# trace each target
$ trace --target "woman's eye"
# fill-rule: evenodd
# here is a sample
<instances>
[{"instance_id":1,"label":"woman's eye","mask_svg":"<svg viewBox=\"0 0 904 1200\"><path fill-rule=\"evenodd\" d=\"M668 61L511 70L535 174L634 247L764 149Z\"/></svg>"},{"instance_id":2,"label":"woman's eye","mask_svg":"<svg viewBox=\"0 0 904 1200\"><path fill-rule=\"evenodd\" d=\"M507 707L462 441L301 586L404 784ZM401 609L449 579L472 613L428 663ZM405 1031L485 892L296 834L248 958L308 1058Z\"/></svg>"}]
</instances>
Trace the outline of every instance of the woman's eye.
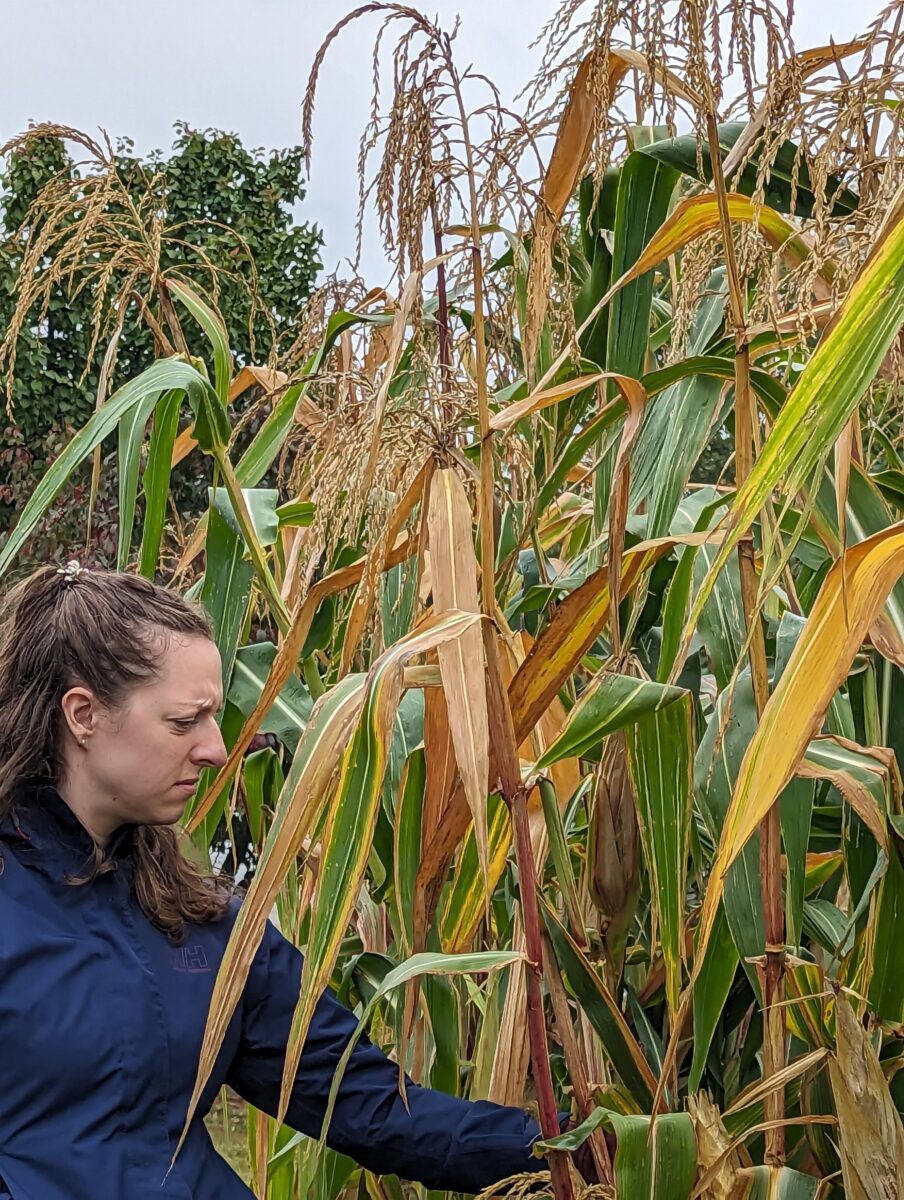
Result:
<instances>
[{"instance_id":1,"label":"woman's eye","mask_svg":"<svg viewBox=\"0 0 904 1200\"><path fill-rule=\"evenodd\" d=\"M183 719L174 719L172 723L174 727L182 731L188 731L195 725L195 718L185 718Z\"/></svg>"}]
</instances>

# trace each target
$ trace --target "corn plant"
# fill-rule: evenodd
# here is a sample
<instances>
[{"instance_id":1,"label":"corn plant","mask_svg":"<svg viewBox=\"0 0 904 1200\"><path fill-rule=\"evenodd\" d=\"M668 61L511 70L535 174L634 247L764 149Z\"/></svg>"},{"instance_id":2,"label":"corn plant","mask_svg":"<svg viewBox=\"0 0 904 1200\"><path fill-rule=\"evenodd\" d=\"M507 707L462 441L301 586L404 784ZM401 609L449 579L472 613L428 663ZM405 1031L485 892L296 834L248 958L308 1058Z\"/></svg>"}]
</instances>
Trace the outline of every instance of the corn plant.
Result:
<instances>
[{"instance_id":1,"label":"corn plant","mask_svg":"<svg viewBox=\"0 0 904 1200\"><path fill-rule=\"evenodd\" d=\"M108 398L41 481L0 554L5 573L77 465L118 432L121 566L160 574L170 468L188 452L212 456L217 471L206 514L184 537L174 575L211 613L224 663L226 767L202 786L184 822L198 852L250 843L250 883L214 992L191 1119L271 912L306 954L287 1057L282 1112L318 993L330 985L415 1079L456 1094L536 1107L556 1200L584 1192L570 1154L587 1142L599 1187L618 1198L898 1196L904 1172L901 1087L904 970L894 948L904 869L901 757L904 753L904 486L900 419L904 268L900 1L858 41L797 51L786 14L773 7L650 4L642 21L632 6L567 0L547 27L543 70L514 115L482 78L458 68L451 35L410 7L373 1L344 17L316 56L304 107L309 150L318 75L346 24L377 16L394 41L392 99L361 140L362 220L375 210L396 275L390 289L332 282L315 298L282 362L236 365L213 297L188 272L159 280L143 258L143 312L166 333L158 360ZM260 1197L401 1197L407 1189L249 1112L253 1182ZM254 385L256 426L233 420L230 403ZM735 66L744 92L731 112L721 87ZM32 215L36 231L54 210L40 196ZM499 1191L520 1196L531 1181L509 1180Z\"/></svg>"}]
</instances>

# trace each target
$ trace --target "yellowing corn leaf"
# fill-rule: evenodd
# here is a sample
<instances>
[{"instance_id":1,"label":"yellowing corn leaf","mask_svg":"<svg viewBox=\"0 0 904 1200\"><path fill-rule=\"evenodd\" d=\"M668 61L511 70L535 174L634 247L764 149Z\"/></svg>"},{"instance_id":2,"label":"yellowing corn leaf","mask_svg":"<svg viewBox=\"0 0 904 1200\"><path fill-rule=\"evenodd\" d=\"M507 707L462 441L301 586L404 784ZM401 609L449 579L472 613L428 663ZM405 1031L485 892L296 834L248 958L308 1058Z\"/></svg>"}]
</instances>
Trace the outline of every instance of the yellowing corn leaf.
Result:
<instances>
[{"instance_id":1,"label":"yellowing corn leaf","mask_svg":"<svg viewBox=\"0 0 904 1200\"><path fill-rule=\"evenodd\" d=\"M235 742L223 767L205 795L200 799L186 824L189 834L196 830L215 804L224 787L233 774L266 715L298 664L298 660L317 610L322 600L360 580L367 562L363 558L324 577L311 588L303 602L297 605L293 611L288 632L281 642L266 682L256 705ZM387 570L405 559L410 553L408 536L400 536L384 561L383 569Z\"/></svg>"},{"instance_id":2,"label":"yellowing corn leaf","mask_svg":"<svg viewBox=\"0 0 904 1200\"><path fill-rule=\"evenodd\" d=\"M278 1117L281 1121L287 1108L314 1008L330 977L354 907L369 856L398 705L404 686L404 665L409 659L438 647L479 624L480 615L453 611L432 617L382 654L369 671L360 722L343 756L335 800L331 806L328 824L323 836L318 885L302 977L301 990L288 1041Z\"/></svg>"},{"instance_id":3,"label":"yellowing corn leaf","mask_svg":"<svg viewBox=\"0 0 904 1200\"><path fill-rule=\"evenodd\" d=\"M197 1078L189 1106L185 1129L186 1131L214 1065L233 1014L241 996L277 894L302 847L303 840L315 824L327 795L327 788L364 701L365 677L348 676L319 700L314 707L286 778L256 871L233 926L212 993L208 1019L200 1055Z\"/></svg>"},{"instance_id":4,"label":"yellowing corn leaf","mask_svg":"<svg viewBox=\"0 0 904 1200\"><path fill-rule=\"evenodd\" d=\"M610 606L608 564L589 575L583 584L563 600L527 655L511 684L509 698L516 737L519 743L524 741L576 665L590 648L609 618ZM654 564L680 544L699 545L720 539L721 533L704 532L676 536L640 543L624 555L621 577L621 589L625 596Z\"/></svg>"},{"instance_id":5,"label":"yellowing corn leaf","mask_svg":"<svg viewBox=\"0 0 904 1200\"><path fill-rule=\"evenodd\" d=\"M581 61L559 124L556 140L546 173L532 233L532 245L528 281L528 304L529 322L525 335L527 362L533 362L540 329L545 319L550 281L552 246L555 230L584 170L592 146L594 131L599 125L596 116L601 100L608 109L613 103L619 83L632 68L654 76L666 89L698 106L701 100L678 77L659 64L652 65L641 52L621 47L606 50L594 49Z\"/></svg>"},{"instance_id":6,"label":"yellowing corn leaf","mask_svg":"<svg viewBox=\"0 0 904 1200\"><path fill-rule=\"evenodd\" d=\"M835 1003L836 1050L829 1060L829 1069L837 1114L845 1194L848 1200L897 1200L904 1195L904 1130L875 1051L861 1023L856 1017L846 996L839 992Z\"/></svg>"},{"instance_id":7,"label":"yellowing corn leaf","mask_svg":"<svg viewBox=\"0 0 904 1200\"><path fill-rule=\"evenodd\" d=\"M817 735L833 695L846 677L866 633L904 568L904 523L900 523L849 549L828 573L787 666L765 708L759 726L746 751L725 820L702 911L696 963L692 983L697 976L721 900L726 873L799 766L810 741ZM673 1032L671 1053L677 1037Z\"/></svg>"},{"instance_id":8,"label":"yellowing corn leaf","mask_svg":"<svg viewBox=\"0 0 904 1200\"><path fill-rule=\"evenodd\" d=\"M801 489L847 424L904 322L904 188L893 205L884 230L782 408L753 470L739 489L727 519L727 534L696 598L683 638L683 650L687 647L717 577L737 543L748 530L775 488L780 487L792 494Z\"/></svg>"},{"instance_id":9,"label":"yellowing corn leaf","mask_svg":"<svg viewBox=\"0 0 904 1200\"><path fill-rule=\"evenodd\" d=\"M600 313L620 290L702 236L720 228L720 215L717 197L712 193L688 198L677 206L672 214L657 230L633 265L615 281L589 312L576 331L577 338L589 329ZM809 247L788 221L768 207L755 204L750 198L730 192L726 197L730 221L755 225L768 244L792 264L796 264L808 257ZM536 385L539 390L549 384L572 353L570 343L557 357Z\"/></svg>"},{"instance_id":10,"label":"yellowing corn leaf","mask_svg":"<svg viewBox=\"0 0 904 1200\"><path fill-rule=\"evenodd\" d=\"M486 811L489 769L489 733L482 634L477 624L453 641L438 645L438 653L447 705L449 724L459 770L474 823L479 861L484 879L488 878L489 860ZM434 612L440 615L449 610L480 613L477 583L478 566L472 536L471 510L461 481L453 469L436 470L432 481L428 517Z\"/></svg>"}]
</instances>

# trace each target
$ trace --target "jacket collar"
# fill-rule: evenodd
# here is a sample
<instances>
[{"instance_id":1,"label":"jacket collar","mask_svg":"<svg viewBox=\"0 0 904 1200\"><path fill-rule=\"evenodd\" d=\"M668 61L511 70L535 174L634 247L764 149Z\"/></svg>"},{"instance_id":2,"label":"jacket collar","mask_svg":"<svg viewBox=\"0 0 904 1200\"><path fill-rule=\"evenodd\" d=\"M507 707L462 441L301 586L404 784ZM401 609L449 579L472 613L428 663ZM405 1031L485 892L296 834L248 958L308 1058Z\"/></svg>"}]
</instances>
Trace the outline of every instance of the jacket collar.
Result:
<instances>
[{"instance_id":1,"label":"jacket collar","mask_svg":"<svg viewBox=\"0 0 904 1200\"><path fill-rule=\"evenodd\" d=\"M92 836L65 801L55 786L44 781L15 788L9 811L0 823L0 841L10 844L19 858L27 865L33 865L58 878L77 878L91 874L96 863L96 845ZM108 861L117 863L130 857L134 839L134 826L125 825L113 835L104 857Z\"/></svg>"}]
</instances>

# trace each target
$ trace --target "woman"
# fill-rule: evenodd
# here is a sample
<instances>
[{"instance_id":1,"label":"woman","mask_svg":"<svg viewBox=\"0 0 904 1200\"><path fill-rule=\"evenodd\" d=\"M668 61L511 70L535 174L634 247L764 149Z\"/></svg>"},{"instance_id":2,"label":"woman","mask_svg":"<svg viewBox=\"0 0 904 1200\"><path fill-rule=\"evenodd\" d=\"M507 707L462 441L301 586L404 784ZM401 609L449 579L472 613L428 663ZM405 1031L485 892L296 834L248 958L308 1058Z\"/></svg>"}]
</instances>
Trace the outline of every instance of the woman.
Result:
<instances>
[{"instance_id":1,"label":"woman","mask_svg":"<svg viewBox=\"0 0 904 1200\"><path fill-rule=\"evenodd\" d=\"M202 1118L224 1083L267 1113L276 1110L287 1038L299 988L302 956L269 924L185 1146L169 1170L194 1082L212 988L234 918L236 905L223 881L202 877L181 854L174 828L205 767L219 768L227 758L215 715L222 706L221 663L205 617L187 602L139 577L70 567L39 569L8 594L0 648L0 1200L240 1200L253 1195L213 1148ZM506 1176L543 1167L530 1151L539 1129L521 1110L461 1100L409 1083L406 1108L399 1091L398 1068L365 1040L353 1051L326 1141L377 1173L394 1173L438 1189L479 1190ZM310 1136L319 1136L334 1070L357 1022L327 993L316 1009L288 1112L288 1124Z\"/></svg>"}]
</instances>

